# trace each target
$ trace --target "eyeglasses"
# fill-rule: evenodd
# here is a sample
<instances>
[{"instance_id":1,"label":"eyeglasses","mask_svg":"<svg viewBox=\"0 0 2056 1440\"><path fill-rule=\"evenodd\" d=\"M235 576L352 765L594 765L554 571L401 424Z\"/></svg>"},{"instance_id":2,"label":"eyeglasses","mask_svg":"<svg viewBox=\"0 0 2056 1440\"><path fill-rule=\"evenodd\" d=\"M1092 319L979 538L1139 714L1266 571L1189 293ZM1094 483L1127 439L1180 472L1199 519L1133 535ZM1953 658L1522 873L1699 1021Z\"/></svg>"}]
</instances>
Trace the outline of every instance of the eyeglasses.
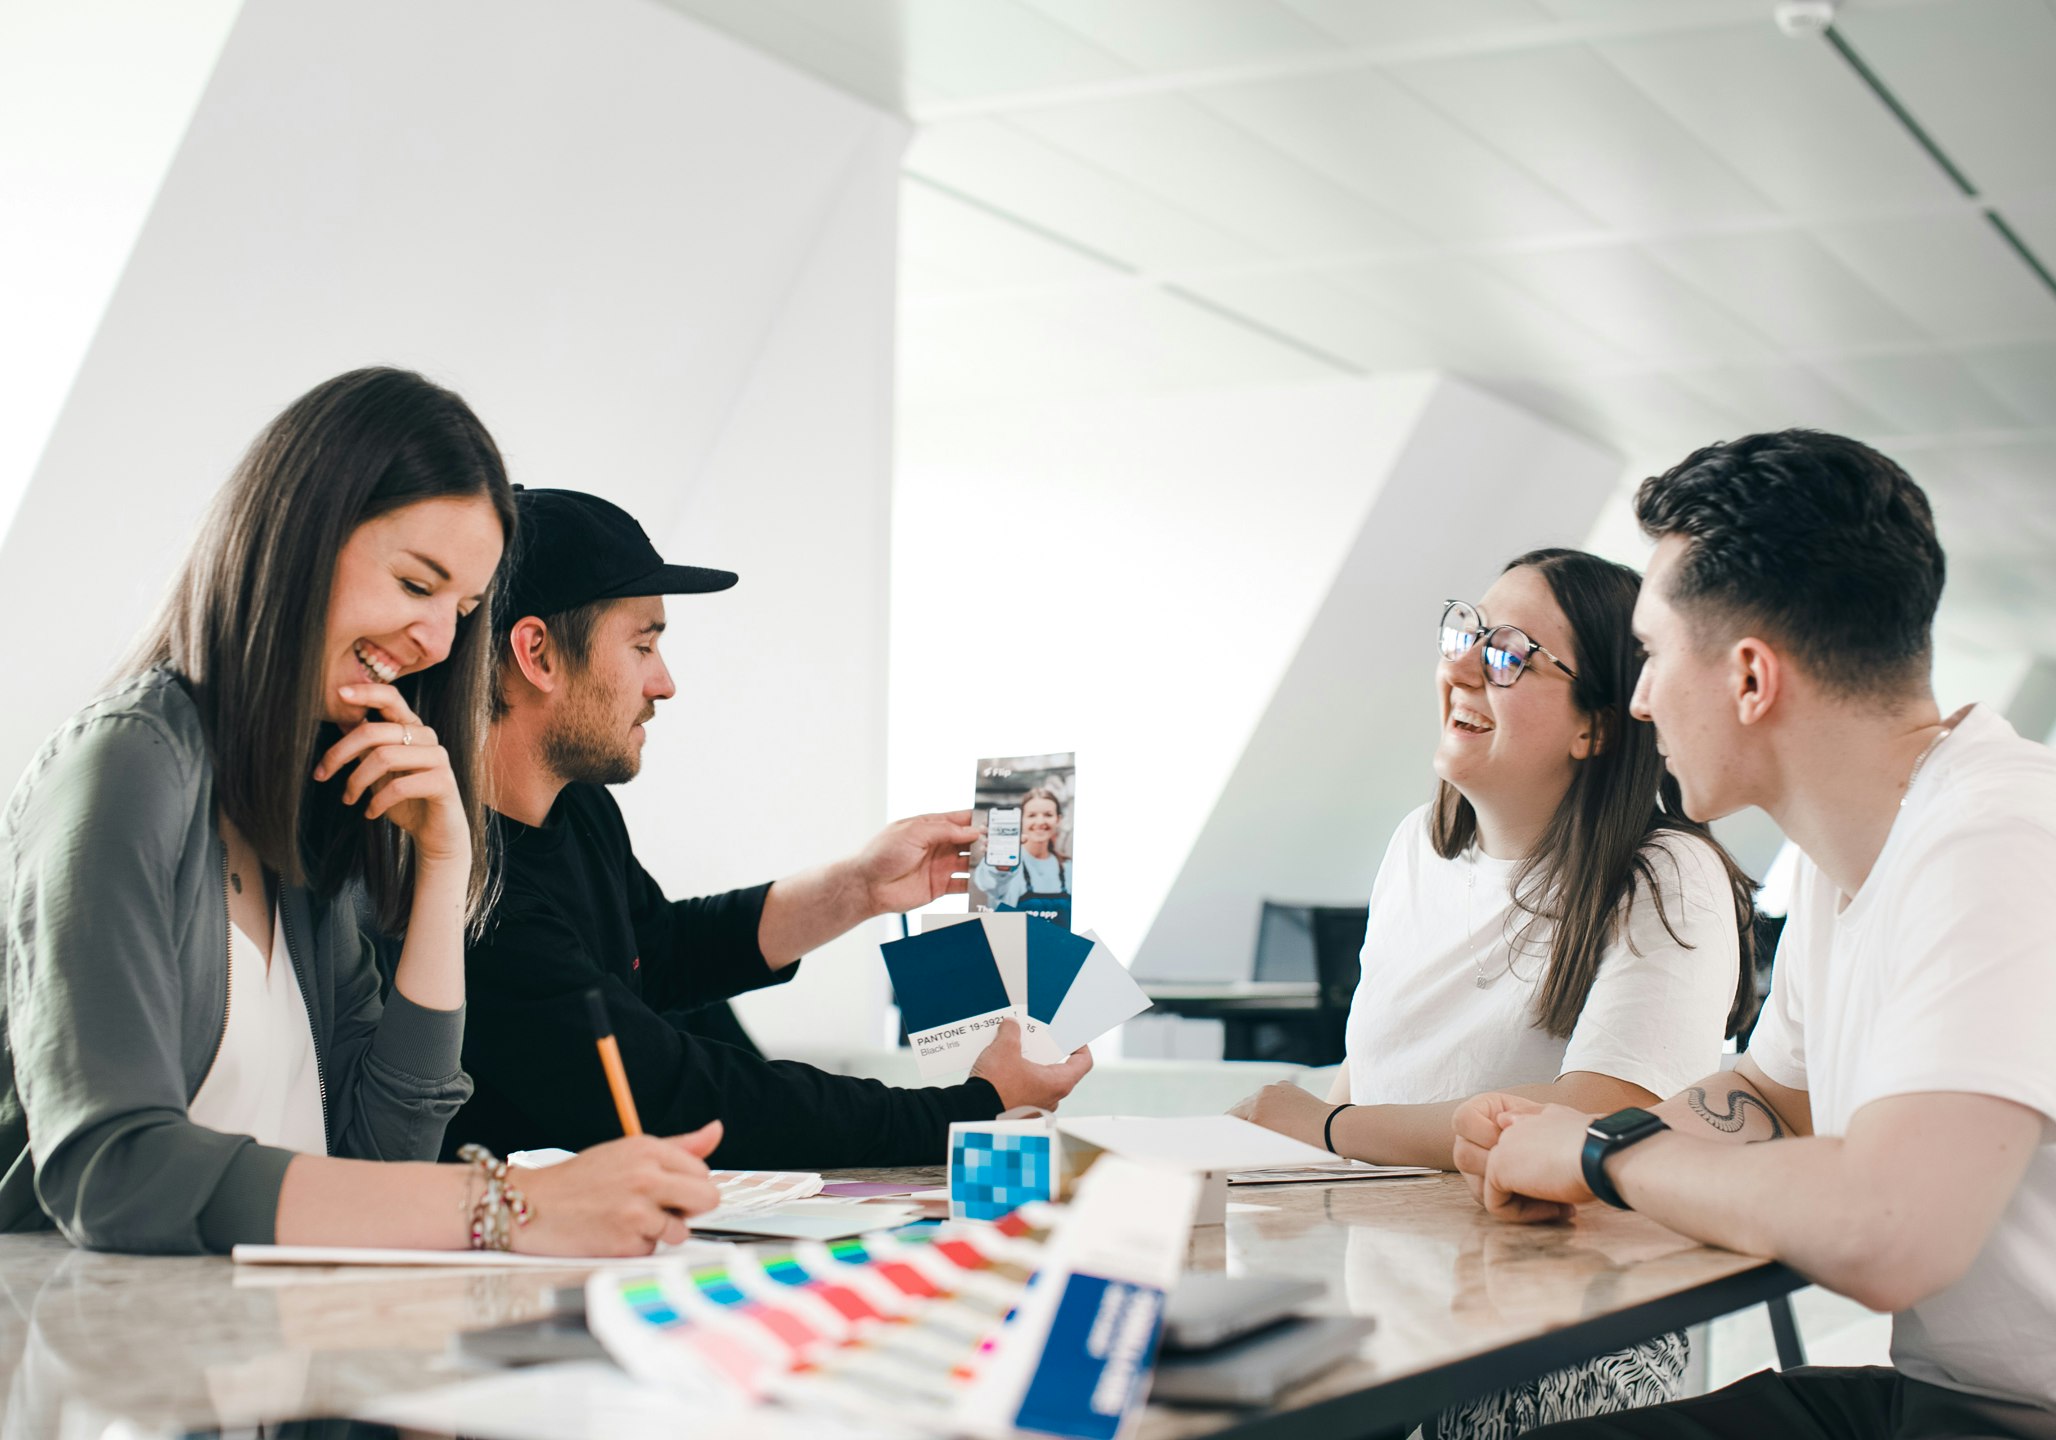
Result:
<instances>
[{"instance_id":1,"label":"eyeglasses","mask_svg":"<svg viewBox=\"0 0 2056 1440\"><path fill-rule=\"evenodd\" d=\"M1451 600L1446 602L1439 624L1438 637L1441 655L1450 660L1461 659L1477 642L1484 641L1483 667L1486 679L1497 687L1510 687L1518 681L1534 655L1541 654L1572 680L1578 679L1575 670L1512 624L1486 628L1476 608L1466 602Z\"/></svg>"}]
</instances>

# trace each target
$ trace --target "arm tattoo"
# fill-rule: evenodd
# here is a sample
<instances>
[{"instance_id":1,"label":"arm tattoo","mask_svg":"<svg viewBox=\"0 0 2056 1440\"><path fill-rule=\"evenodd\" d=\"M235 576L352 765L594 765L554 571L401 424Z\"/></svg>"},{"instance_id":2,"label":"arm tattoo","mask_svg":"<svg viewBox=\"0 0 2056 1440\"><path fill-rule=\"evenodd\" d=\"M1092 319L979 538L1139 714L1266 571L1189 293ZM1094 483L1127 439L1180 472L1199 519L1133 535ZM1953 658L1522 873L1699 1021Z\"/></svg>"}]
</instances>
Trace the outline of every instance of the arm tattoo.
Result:
<instances>
[{"instance_id":1,"label":"arm tattoo","mask_svg":"<svg viewBox=\"0 0 2056 1440\"><path fill-rule=\"evenodd\" d=\"M1724 1134L1739 1133L1749 1121L1748 1109L1758 1110L1770 1124L1772 1132L1766 1139L1783 1138L1785 1131L1776 1114L1757 1097L1745 1091L1731 1089L1726 1096L1728 1109L1718 1112L1708 1106L1706 1089L1692 1086L1686 1093L1688 1107L1710 1127Z\"/></svg>"}]
</instances>

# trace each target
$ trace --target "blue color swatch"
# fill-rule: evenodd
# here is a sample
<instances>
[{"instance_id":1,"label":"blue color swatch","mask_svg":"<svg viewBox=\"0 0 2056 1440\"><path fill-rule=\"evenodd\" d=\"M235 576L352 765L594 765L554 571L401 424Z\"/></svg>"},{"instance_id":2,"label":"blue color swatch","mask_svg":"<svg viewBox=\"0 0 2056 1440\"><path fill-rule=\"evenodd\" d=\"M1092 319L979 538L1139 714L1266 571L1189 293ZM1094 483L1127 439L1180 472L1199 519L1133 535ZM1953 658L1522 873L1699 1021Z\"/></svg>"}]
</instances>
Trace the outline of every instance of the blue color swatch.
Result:
<instances>
[{"instance_id":1,"label":"blue color swatch","mask_svg":"<svg viewBox=\"0 0 2056 1440\"><path fill-rule=\"evenodd\" d=\"M1011 1002L981 924L965 923L883 944L882 949L906 1032L912 1035L1008 1008Z\"/></svg>"},{"instance_id":2,"label":"blue color swatch","mask_svg":"<svg viewBox=\"0 0 2056 1440\"><path fill-rule=\"evenodd\" d=\"M1062 1001L1093 948L1093 942L1046 921L1031 918L1027 925L1027 1011L1032 1018L1044 1024L1052 1021Z\"/></svg>"},{"instance_id":3,"label":"blue color swatch","mask_svg":"<svg viewBox=\"0 0 2056 1440\"><path fill-rule=\"evenodd\" d=\"M1142 1389L1151 1375L1162 1326L1163 1291L1085 1274L1069 1275L1041 1355L1014 1423L1020 1429L1078 1440L1114 1440L1124 1414L1140 1402Z\"/></svg>"}]
</instances>

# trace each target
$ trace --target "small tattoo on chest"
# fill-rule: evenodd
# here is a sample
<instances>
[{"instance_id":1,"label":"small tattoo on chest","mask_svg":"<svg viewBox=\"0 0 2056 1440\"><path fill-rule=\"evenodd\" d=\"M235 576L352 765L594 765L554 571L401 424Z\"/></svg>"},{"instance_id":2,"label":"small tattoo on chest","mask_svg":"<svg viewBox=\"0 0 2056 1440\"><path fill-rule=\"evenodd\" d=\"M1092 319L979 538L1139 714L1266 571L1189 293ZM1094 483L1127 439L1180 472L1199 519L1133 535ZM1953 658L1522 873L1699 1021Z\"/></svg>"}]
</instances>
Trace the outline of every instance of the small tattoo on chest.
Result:
<instances>
[{"instance_id":1,"label":"small tattoo on chest","mask_svg":"<svg viewBox=\"0 0 2056 1440\"><path fill-rule=\"evenodd\" d=\"M243 892L243 883L239 873L231 872L230 877L231 884L235 893L239 895Z\"/></svg>"}]
</instances>

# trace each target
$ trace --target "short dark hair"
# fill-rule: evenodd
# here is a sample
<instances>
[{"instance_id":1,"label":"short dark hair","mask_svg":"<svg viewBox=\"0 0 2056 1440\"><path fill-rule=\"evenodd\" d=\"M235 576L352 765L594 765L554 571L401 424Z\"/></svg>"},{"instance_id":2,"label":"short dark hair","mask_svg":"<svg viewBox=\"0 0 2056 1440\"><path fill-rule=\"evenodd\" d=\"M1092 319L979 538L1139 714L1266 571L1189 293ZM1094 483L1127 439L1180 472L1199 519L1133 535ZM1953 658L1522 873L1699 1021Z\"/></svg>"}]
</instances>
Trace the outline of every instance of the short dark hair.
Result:
<instances>
[{"instance_id":1,"label":"short dark hair","mask_svg":"<svg viewBox=\"0 0 2056 1440\"><path fill-rule=\"evenodd\" d=\"M1689 542L1667 597L1697 623L1710 622L1727 631L1755 630L1782 643L1823 683L1845 696L1893 699L1928 674L1932 651L1932 624L1946 574L1928 497L1897 463L1857 440L1813 430L1789 429L1706 446L1638 488L1635 514L1650 537L1682 536Z\"/></svg>"},{"instance_id":2,"label":"short dark hair","mask_svg":"<svg viewBox=\"0 0 2056 1440\"><path fill-rule=\"evenodd\" d=\"M309 805L310 775L323 740L325 627L337 557L358 525L429 498L482 497L492 504L509 547L518 533L513 494L495 441L461 397L411 371L374 366L349 372L314 387L270 421L217 496L162 609L124 663L124 674L167 665L187 681L210 745L218 805L274 872L330 895L361 876L385 933L403 930L411 909L415 865L411 838L387 821L367 821L333 803ZM447 750L474 843L466 912L475 921L489 906L493 862L485 823L483 741L493 673L487 646L499 584L457 628L446 660L395 683ZM340 792L338 776L323 787Z\"/></svg>"},{"instance_id":3,"label":"short dark hair","mask_svg":"<svg viewBox=\"0 0 2056 1440\"><path fill-rule=\"evenodd\" d=\"M617 601L613 598L590 601L554 615L534 617L543 620L558 657L570 672L582 672L590 660L594 635L602 618ZM531 617L512 613L510 608L504 607L496 619L495 651L500 668L513 663L512 630L521 620ZM496 670L490 696L492 720L502 720L511 711L505 697L504 676Z\"/></svg>"}]
</instances>

